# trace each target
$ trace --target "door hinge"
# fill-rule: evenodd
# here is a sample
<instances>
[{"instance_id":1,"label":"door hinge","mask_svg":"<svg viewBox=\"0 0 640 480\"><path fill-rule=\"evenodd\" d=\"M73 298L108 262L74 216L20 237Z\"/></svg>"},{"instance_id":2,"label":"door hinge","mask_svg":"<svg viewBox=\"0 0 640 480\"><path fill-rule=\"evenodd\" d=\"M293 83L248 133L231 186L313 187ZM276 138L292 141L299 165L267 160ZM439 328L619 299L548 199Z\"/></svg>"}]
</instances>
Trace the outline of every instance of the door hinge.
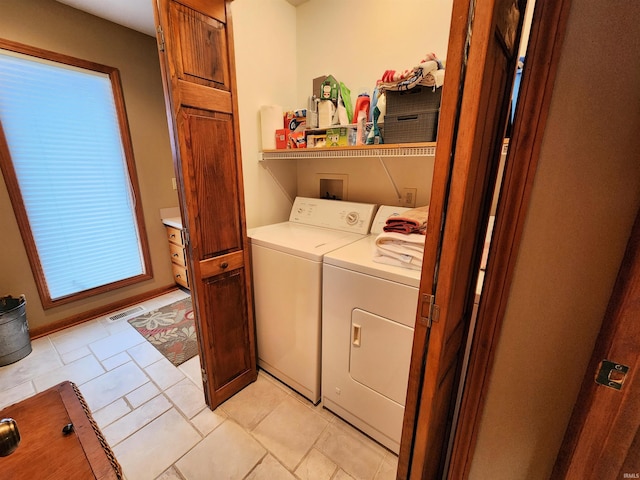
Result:
<instances>
[{"instance_id":1,"label":"door hinge","mask_svg":"<svg viewBox=\"0 0 640 480\"><path fill-rule=\"evenodd\" d=\"M430 328L433 322L439 321L439 316L440 310L439 306L435 304L435 296L428 294L423 294L422 297L420 309L420 315L419 319L422 325Z\"/></svg>"},{"instance_id":2,"label":"door hinge","mask_svg":"<svg viewBox=\"0 0 640 480\"><path fill-rule=\"evenodd\" d=\"M601 361L596 374L595 381L597 384L609 387L620 391L629 370L628 366L607 360Z\"/></svg>"},{"instance_id":3,"label":"door hinge","mask_svg":"<svg viewBox=\"0 0 640 480\"><path fill-rule=\"evenodd\" d=\"M207 384L207 377L206 370L203 368L201 368L201 370L202 380L203 384Z\"/></svg>"},{"instance_id":4,"label":"door hinge","mask_svg":"<svg viewBox=\"0 0 640 480\"><path fill-rule=\"evenodd\" d=\"M190 241L190 237L189 232L187 228L183 228L182 231L183 238L183 242L185 245L189 245Z\"/></svg>"},{"instance_id":5,"label":"door hinge","mask_svg":"<svg viewBox=\"0 0 640 480\"><path fill-rule=\"evenodd\" d=\"M157 36L158 48L160 52L164 52L165 50L165 39L163 30L161 26L158 26L156 30L157 30Z\"/></svg>"}]
</instances>

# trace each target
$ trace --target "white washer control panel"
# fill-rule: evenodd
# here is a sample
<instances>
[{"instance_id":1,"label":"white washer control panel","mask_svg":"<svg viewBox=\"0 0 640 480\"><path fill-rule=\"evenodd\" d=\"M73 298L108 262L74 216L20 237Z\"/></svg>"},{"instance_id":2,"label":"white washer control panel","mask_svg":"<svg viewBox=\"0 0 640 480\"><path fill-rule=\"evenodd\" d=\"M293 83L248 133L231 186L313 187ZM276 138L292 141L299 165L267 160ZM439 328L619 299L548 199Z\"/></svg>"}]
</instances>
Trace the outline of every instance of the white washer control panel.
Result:
<instances>
[{"instance_id":1,"label":"white washer control panel","mask_svg":"<svg viewBox=\"0 0 640 480\"><path fill-rule=\"evenodd\" d=\"M337 230L362 234L367 234L371 225L376 207L374 204L369 204L323 199L318 199L303 197L296 197L290 216L289 221L309 225L330 228Z\"/></svg>"}]
</instances>

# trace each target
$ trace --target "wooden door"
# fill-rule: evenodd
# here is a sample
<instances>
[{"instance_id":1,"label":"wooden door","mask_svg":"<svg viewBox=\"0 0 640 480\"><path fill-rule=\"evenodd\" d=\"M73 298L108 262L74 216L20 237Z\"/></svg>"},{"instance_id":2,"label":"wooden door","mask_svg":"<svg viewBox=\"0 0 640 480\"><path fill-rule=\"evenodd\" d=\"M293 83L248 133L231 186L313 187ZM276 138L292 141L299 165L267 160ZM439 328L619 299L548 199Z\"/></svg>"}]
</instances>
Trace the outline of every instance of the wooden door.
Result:
<instances>
[{"instance_id":1,"label":"wooden door","mask_svg":"<svg viewBox=\"0 0 640 480\"><path fill-rule=\"evenodd\" d=\"M475 288L491 201L503 142L526 0L488 0L481 2L454 2L447 59L447 80L444 87L426 241L406 406L397 478L434 479L443 475L456 386L475 293Z\"/></svg>"},{"instance_id":2,"label":"wooden door","mask_svg":"<svg viewBox=\"0 0 640 480\"><path fill-rule=\"evenodd\" d=\"M626 478L640 478L640 379L638 375L640 369L640 269L640 214L639 210L626 250L586 375L552 474L552 479L585 479L610 480ZM600 365L605 359L623 367L607 369ZM604 372L599 380L603 385L595 382L600 371ZM625 366L629 368L625 376Z\"/></svg>"},{"instance_id":3,"label":"wooden door","mask_svg":"<svg viewBox=\"0 0 640 480\"><path fill-rule=\"evenodd\" d=\"M257 378L255 343L248 242L246 234L234 66L233 39L228 3L223 0L158 0L156 12L159 51L180 203L185 230L191 289L194 305L206 402L212 409Z\"/></svg>"},{"instance_id":4,"label":"wooden door","mask_svg":"<svg viewBox=\"0 0 640 480\"><path fill-rule=\"evenodd\" d=\"M516 114L500 191L500 197L491 243L491 254L483 284L482 296L477 315L467 369L448 470L447 479L456 480L468 478L474 453L476 440L489 387L489 380L513 277L539 155L544 136L553 87L561 53L571 0L561 0L554 2L536 2L526 56L526 70L522 77Z\"/></svg>"}]
</instances>

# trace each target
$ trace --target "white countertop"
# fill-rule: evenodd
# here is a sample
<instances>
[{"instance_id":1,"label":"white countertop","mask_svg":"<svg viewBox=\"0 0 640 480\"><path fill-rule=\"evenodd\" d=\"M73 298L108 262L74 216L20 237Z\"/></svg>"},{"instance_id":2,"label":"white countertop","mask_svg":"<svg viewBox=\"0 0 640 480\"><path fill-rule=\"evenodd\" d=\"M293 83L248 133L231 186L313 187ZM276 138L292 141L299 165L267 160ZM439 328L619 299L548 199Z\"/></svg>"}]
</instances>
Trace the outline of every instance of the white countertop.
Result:
<instances>
[{"instance_id":1,"label":"white countertop","mask_svg":"<svg viewBox=\"0 0 640 480\"><path fill-rule=\"evenodd\" d=\"M183 227L181 219L181 217L177 216L179 217L173 217L163 218L162 221L164 225L170 226L175 228L182 229Z\"/></svg>"}]
</instances>

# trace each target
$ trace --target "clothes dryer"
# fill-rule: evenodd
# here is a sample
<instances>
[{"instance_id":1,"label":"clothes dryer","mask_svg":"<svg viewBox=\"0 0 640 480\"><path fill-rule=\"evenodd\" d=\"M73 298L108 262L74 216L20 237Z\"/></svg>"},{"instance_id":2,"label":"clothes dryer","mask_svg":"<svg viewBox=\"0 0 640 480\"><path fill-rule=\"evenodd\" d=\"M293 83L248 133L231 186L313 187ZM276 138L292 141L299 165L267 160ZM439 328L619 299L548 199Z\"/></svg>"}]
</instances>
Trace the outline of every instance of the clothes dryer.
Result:
<instances>
[{"instance_id":1,"label":"clothes dryer","mask_svg":"<svg viewBox=\"0 0 640 480\"><path fill-rule=\"evenodd\" d=\"M400 214L405 210L398 207L381 206L373 222L370 236L324 255L323 278L322 385L322 405L398 454L400 442L420 281L420 271L374 262L373 257L376 237L382 232L386 219L395 213ZM482 281L480 277L476 297L478 302Z\"/></svg>"},{"instance_id":2,"label":"clothes dryer","mask_svg":"<svg viewBox=\"0 0 640 480\"><path fill-rule=\"evenodd\" d=\"M325 254L365 237L369 230L376 206L372 204L296 197L288 221L247 230L251 245L258 365L263 369L313 402L318 403L320 399L321 373L321 321L322 261Z\"/></svg>"},{"instance_id":3,"label":"clothes dryer","mask_svg":"<svg viewBox=\"0 0 640 480\"><path fill-rule=\"evenodd\" d=\"M386 219L394 213L402 213L406 208L381 206L376 216L369 236L325 255L323 269L322 397L323 405L394 452L398 453L402 425L420 277L420 271L373 262L376 235L381 233Z\"/></svg>"}]
</instances>

